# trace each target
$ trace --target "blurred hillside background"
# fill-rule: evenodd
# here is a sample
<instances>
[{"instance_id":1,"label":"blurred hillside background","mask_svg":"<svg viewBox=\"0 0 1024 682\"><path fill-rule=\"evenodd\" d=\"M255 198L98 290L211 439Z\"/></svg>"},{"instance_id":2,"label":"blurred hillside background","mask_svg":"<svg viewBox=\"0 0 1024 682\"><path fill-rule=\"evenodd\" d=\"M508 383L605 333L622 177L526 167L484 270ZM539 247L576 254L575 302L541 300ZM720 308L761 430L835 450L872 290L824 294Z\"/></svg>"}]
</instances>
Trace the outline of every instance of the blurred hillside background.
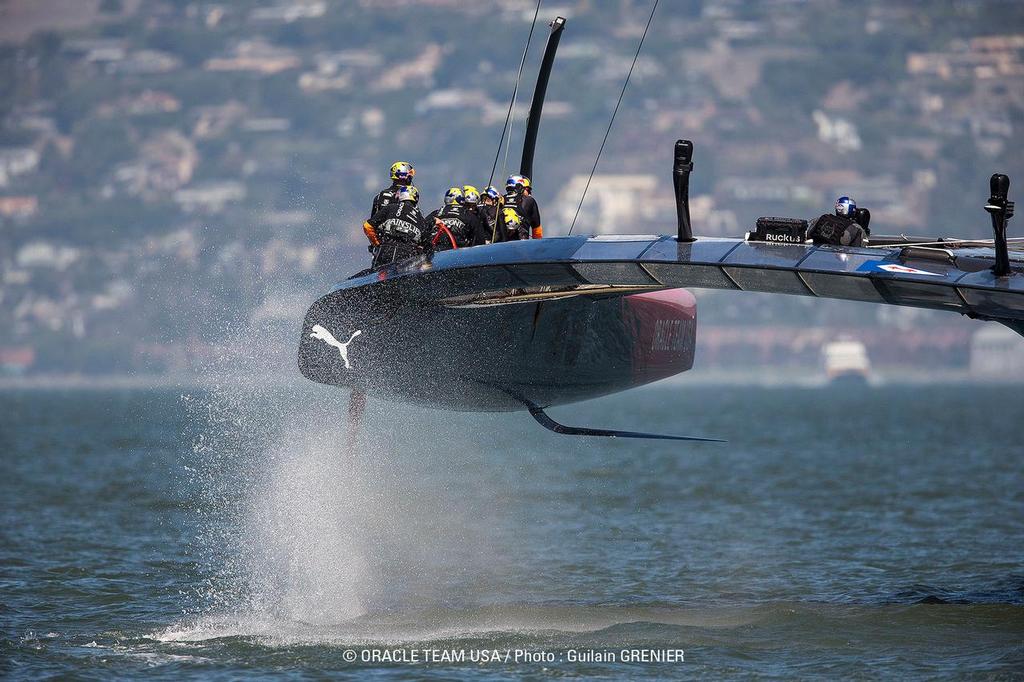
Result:
<instances>
[{"instance_id":1,"label":"blurred hillside background","mask_svg":"<svg viewBox=\"0 0 1024 682\"><path fill-rule=\"evenodd\" d=\"M434 207L449 184L486 184L534 9L534 1L326 0L0 0L0 374L34 377L74 374L187 375L198 370L243 321L293 344L306 305L368 260L360 225L395 159L414 162L425 206ZM1024 173L1024 3L1015 1L895 2L678 0L661 4L576 228L579 233L672 232L671 149L679 136L696 141L692 215L697 234L740 236L761 215L817 216L845 193L872 210L874 232L990 237L989 221L982 209L991 172L1008 172L1019 195ZM651 0L545 1L524 76L508 170L513 172L548 21L561 14L568 19L545 106L534 180L547 236L566 233L651 6ZM699 363L793 366L816 359L822 342L847 333L865 341L876 365L968 369L972 335L987 325L911 310L712 292L700 295Z\"/></svg>"}]
</instances>

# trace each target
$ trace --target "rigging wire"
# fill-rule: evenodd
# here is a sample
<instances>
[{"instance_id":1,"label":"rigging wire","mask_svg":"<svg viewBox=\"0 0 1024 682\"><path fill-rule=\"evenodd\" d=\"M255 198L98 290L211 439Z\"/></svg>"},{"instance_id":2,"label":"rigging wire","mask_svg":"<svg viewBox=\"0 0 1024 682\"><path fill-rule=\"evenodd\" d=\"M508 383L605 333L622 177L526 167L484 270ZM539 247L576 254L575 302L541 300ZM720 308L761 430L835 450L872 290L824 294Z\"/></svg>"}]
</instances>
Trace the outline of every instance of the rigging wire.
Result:
<instances>
[{"instance_id":1,"label":"rigging wire","mask_svg":"<svg viewBox=\"0 0 1024 682\"><path fill-rule=\"evenodd\" d=\"M605 133L591 172L588 178L570 227L568 234L571 235L576 221L583 204L592 179L595 173L603 151L613 125L618 110L621 103L644 42L660 0L655 0L648 20L638 45L632 62Z\"/></svg>"},{"instance_id":2,"label":"rigging wire","mask_svg":"<svg viewBox=\"0 0 1024 682\"><path fill-rule=\"evenodd\" d=\"M994 243L995 239L961 238L945 238L941 241L913 241L911 236L901 234L896 236L906 239L908 241L883 244L865 244L863 248L884 249L890 249L898 247L914 246L917 247L927 247L945 250L947 248L962 248L966 245L975 245L990 246ZM1006 239L1008 243L1020 243L1024 246L1024 237L1011 237Z\"/></svg>"},{"instance_id":3,"label":"rigging wire","mask_svg":"<svg viewBox=\"0 0 1024 682\"><path fill-rule=\"evenodd\" d=\"M512 97L503 127L501 136L490 175L488 181L487 186L492 186L494 175L501 152L502 145L505 143L506 131L508 132L508 146L506 147L505 166L507 169L508 148L511 144L511 123L513 111L516 101L522 74L541 6L543 0L538 0L536 5L535 12L519 67Z\"/></svg>"},{"instance_id":4,"label":"rigging wire","mask_svg":"<svg viewBox=\"0 0 1024 682\"><path fill-rule=\"evenodd\" d=\"M514 117L509 119L508 132L508 138L505 148L505 152L502 164L502 172L501 176L507 177L508 173L508 159L510 151L514 126ZM514 91L511 110L513 110L517 99L517 93Z\"/></svg>"}]
</instances>

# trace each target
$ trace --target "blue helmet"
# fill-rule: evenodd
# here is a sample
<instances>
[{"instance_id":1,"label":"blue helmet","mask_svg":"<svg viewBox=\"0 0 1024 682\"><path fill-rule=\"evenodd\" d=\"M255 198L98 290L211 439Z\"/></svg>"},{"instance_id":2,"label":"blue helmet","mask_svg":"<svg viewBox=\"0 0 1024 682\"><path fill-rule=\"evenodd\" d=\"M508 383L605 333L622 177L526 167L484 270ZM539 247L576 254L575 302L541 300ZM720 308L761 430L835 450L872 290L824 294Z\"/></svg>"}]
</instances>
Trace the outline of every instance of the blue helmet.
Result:
<instances>
[{"instance_id":1,"label":"blue helmet","mask_svg":"<svg viewBox=\"0 0 1024 682\"><path fill-rule=\"evenodd\" d=\"M844 195L837 199L835 205L835 215L853 219L855 217L857 206L854 200L849 197Z\"/></svg>"},{"instance_id":2,"label":"blue helmet","mask_svg":"<svg viewBox=\"0 0 1024 682\"><path fill-rule=\"evenodd\" d=\"M531 181L525 176L517 174L513 174L508 177L506 181L506 191L509 192L531 188Z\"/></svg>"}]
</instances>

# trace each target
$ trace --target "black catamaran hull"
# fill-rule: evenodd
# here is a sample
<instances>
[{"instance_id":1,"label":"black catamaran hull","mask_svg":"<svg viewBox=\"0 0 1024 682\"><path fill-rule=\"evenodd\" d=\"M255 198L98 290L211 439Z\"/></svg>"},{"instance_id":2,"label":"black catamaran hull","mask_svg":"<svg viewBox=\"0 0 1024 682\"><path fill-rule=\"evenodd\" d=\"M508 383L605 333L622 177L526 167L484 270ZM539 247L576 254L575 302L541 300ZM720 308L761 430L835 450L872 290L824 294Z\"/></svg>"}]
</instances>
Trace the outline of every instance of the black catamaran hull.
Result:
<instances>
[{"instance_id":1,"label":"black catamaran hull","mask_svg":"<svg viewBox=\"0 0 1024 682\"><path fill-rule=\"evenodd\" d=\"M968 243L926 247L861 248L757 243L731 239L700 239L687 244L667 236L602 238L581 236L507 243L438 253L434 257L409 260L345 282L315 303L307 313L299 349L299 368L314 381L362 390L372 395L456 410L515 410L534 405L542 407L596 397L685 371L692 365L696 329L694 300L683 288L710 288L778 293L937 309L997 321L1024 333L1024 252L1016 245L1009 255L1009 275L997 276L992 272L992 248Z\"/></svg>"},{"instance_id":2,"label":"black catamaran hull","mask_svg":"<svg viewBox=\"0 0 1024 682\"><path fill-rule=\"evenodd\" d=\"M525 405L549 406L588 399L620 391L683 372L692 366L695 341L695 303L691 293L680 290L610 297L584 295L485 305L424 305L420 300L408 300L393 287L374 287L335 291L319 300L308 313L299 361L301 372L312 380L362 391L372 396L454 410L475 411L523 410ZM343 343L358 329L343 358L339 348L312 334L318 325Z\"/></svg>"}]
</instances>

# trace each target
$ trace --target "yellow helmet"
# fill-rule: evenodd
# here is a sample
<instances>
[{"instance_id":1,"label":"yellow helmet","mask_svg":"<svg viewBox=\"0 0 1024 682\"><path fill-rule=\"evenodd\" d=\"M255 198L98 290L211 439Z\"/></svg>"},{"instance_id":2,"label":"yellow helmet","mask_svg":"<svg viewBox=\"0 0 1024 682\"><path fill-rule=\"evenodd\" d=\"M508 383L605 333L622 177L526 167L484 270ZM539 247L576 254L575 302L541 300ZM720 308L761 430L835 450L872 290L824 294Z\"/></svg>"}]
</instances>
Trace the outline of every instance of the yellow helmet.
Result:
<instances>
[{"instance_id":1,"label":"yellow helmet","mask_svg":"<svg viewBox=\"0 0 1024 682\"><path fill-rule=\"evenodd\" d=\"M463 197L463 192L459 187L453 186L447 190L444 196L444 205L458 205L462 203Z\"/></svg>"},{"instance_id":2,"label":"yellow helmet","mask_svg":"<svg viewBox=\"0 0 1024 682\"><path fill-rule=\"evenodd\" d=\"M480 194L476 187L469 185L464 185L462 189L464 203L471 204L478 204L480 200Z\"/></svg>"},{"instance_id":3,"label":"yellow helmet","mask_svg":"<svg viewBox=\"0 0 1024 682\"><path fill-rule=\"evenodd\" d=\"M391 181L411 183L416 172L413 167L409 162L399 161L392 164L390 171Z\"/></svg>"},{"instance_id":4,"label":"yellow helmet","mask_svg":"<svg viewBox=\"0 0 1024 682\"><path fill-rule=\"evenodd\" d=\"M400 188L397 193L397 197L398 201L411 201L414 205L419 203L419 193L417 188L411 185L407 185Z\"/></svg>"},{"instance_id":5,"label":"yellow helmet","mask_svg":"<svg viewBox=\"0 0 1024 682\"><path fill-rule=\"evenodd\" d=\"M522 224L522 219L516 210L512 208L503 208L503 219L506 229L510 230L518 230Z\"/></svg>"}]
</instances>

